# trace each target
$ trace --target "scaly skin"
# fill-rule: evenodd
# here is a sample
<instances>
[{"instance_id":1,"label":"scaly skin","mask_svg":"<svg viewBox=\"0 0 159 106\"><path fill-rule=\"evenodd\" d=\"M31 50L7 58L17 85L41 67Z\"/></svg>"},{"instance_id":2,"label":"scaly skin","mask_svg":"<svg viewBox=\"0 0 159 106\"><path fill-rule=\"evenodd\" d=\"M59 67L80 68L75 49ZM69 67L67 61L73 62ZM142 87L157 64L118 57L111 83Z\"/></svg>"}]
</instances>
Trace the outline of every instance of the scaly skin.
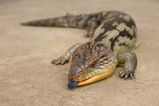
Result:
<instances>
[{"instance_id":1,"label":"scaly skin","mask_svg":"<svg viewBox=\"0 0 159 106\"><path fill-rule=\"evenodd\" d=\"M52 63L57 65L60 64L64 64L68 62L69 60L70 64L69 79L68 87L72 89L78 86L81 86L93 83L106 78L112 75L115 70L117 66L117 65L124 64L124 70L120 72L120 77L126 79L130 79L134 78L134 75L137 64L137 58L135 54L136 53L131 52L132 49L135 45L137 37L137 29L134 20L128 15L122 12L116 11L104 11L106 12L102 12L91 14L72 15L68 14L69 15L59 17L41 20L26 22L28 23L22 23L23 25L38 26L43 26L64 27L81 28L86 30L87 32L87 36L91 38L92 39L88 42L83 44L77 44L68 49L65 54L58 58L53 60Z\"/></svg>"}]
</instances>

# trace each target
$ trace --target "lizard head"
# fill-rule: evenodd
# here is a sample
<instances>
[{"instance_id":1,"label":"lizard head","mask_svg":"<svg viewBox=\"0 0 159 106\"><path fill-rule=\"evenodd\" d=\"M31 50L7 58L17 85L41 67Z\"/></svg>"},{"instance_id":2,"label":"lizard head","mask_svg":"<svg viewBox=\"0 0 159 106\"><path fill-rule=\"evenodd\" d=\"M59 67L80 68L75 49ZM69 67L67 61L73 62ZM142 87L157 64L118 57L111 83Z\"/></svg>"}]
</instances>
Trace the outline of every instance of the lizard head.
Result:
<instances>
[{"instance_id":1,"label":"lizard head","mask_svg":"<svg viewBox=\"0 0 159 106\"><path fill-rule=\"evenodd\" d=\"M110 49L105 47L104 45L100 44L93 44L89 42L78 47L74 52L71 58L70 63L70 71L68 77L69 75L69 80L68 87L71 88L71 89L76 87L79 86L87 85L100 80L106 78L112 74L116 64L115 65L115 60L113 54L113 53Z\"/></svg>"}]
</instances>

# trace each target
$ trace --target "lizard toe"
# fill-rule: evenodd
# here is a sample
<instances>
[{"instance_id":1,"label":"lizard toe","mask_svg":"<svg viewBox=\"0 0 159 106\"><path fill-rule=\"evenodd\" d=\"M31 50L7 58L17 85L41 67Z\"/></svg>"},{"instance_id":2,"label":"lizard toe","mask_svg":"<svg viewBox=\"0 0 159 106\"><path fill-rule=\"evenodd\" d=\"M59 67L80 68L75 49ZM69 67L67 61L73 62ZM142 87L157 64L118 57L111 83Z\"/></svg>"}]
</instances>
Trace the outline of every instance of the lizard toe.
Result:
<instances>
[{"instance_id":1,"label":"lizard toe","mask_svg":"<svg viewBox=\"0 0 159 106\"><path fill-rule=\"evenodd\" d=\"M56 65L60 65L61 64L62 65L66 63L68 61L64 58L62 57L58 57L60 58L54 59L52 60L51 63Z\"/></svg>"},{"instance_id":2,"label":"lizard toe","mask_svg":"<svg viewBox=\"0 0 159 106\"><path fill-rule=\"evenodd\" d=\"M135 76L134 72L130 71L121 71L119 75L121 79L122 78L126 80L129 79L134 79L135 77Z\"/></svg>"}]
</instances>

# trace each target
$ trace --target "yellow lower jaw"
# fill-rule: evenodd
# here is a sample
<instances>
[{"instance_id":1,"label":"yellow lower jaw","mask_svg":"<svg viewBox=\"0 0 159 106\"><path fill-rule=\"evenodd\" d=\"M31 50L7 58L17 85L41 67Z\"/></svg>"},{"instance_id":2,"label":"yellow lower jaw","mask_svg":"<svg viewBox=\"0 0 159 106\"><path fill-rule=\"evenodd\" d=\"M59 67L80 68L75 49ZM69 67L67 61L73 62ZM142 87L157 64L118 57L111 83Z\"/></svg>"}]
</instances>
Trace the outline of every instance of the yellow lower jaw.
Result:
<instances>
[{"instance_id":1,"label":"yellow lower jaw","mask_svg":"<svg viewBox=\"0 0 159 106\"><path fill-rule=\"evenodd\" d=\"M81 86L90 84L101 80L109 77L112 75L115 69L115 66L114 66L110 69L108 69L101 73L95 76L94 76L87 80L79 83L78 82L77 86Z\"/></svg>"}]
</instances>

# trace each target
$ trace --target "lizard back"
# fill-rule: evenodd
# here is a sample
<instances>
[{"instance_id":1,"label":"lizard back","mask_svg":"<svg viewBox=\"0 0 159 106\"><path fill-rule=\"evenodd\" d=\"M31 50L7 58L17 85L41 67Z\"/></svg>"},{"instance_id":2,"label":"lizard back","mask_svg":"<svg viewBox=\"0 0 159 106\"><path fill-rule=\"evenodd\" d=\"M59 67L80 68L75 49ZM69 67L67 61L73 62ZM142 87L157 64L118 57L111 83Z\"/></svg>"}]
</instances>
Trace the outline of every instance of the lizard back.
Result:
<instances>
[{"instance_id":1,"label":"lizard back","mask_svg":"<svg viewBox=\"0 0 159 106\"><path fill-rule=\"evenodd\" d=\"M110 47L114 52L116 55L122 52L128 51L132 49L133 48L135 43L136 43L137 37L137 29L134 20L129 15L122 12L114 11L112 12L107 13L103 13L102 21L100 25L97 28L94 33L93 42L96 43L101 43L105 45L106 47Z\"/></svg>"}]
</instances>

